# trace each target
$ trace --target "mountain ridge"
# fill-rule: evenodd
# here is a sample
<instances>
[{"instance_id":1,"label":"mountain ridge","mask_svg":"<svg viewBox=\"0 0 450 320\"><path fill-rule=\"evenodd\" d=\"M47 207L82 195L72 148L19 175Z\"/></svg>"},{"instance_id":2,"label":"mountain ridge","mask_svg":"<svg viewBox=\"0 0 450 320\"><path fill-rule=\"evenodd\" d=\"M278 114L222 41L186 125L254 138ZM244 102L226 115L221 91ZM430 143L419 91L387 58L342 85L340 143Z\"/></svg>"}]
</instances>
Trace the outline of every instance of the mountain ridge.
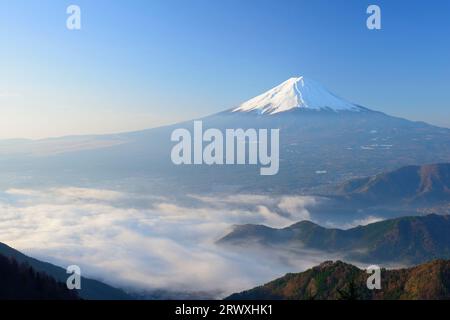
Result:
<instances>
[{"instance_id":1,"label":"mountain ridge","mask_svg":"<svg viewBox=\"0 0 450 320\"><path fill-rule=\"evenodd\" d=\"M371 290L367 288L366 282L369 275L363 270L341 261L327 261L319 265L300 273L291 273L258 287L231 295L225 300L425 300L450 299L450 260L435 260L420 265L405 269L397 269L391 270L381 269L381 289Z\"/></svg>"},{"instance_id":2,"label":"mountain ridge","mask_svg":"<svg viewBox=\"0 0 450 320\"><path fill-rule=\"evenodd\" d=\"M339 188L339 193L353 200L365 201L366 203L371 202L389 201L402 202L425 201L429 200L434 201L441 200L446 201L450 201L450 163L437 163L439 164L413 165L404 167L391 171L382 173L369 177L353 179L342 184Z\"/></svg>"},{"instance_id":3,"label":"mountain ridge","mask_svg":"<svg viewBox=\"0 0 450 320\"><path fill-rule=\"evenodd\" d=\"M48 275L52 277L56 280L65 283L69 275L67 274L65 269L47 262L44 262L28 256L12 248L5 244L0 242L0 254L6 257L15 259L19 263L24 263L30 265L34 270ZM91 300L131 300L132 298L122 290L113 287L96 280L83 277L81 277L82 288L76 291L81 298Z\"/></svg>"},{"instance_id":4,"label":"mountain ridge","mask_svg":"<svg viewBox=\"0 0 450 320\"><path fill-rule=\"evenodd\" d=\"M302 221L281 229L277 229L264 226L246 225L237 226L229 233L217 241L218 245L241 246L260 245L268 248L279 249L287 247L317 250L327 253L341 253L346 260L373 263L400 263L410 265L424 262L432 259L443 258L450 258L450 215L442 215L430 214L425 216L411 216L385 220L348 229L325 228L309 221Z\"/></svg>"},{"instance_id":5,"label":"mountain ridge","mask_svg":"<svg viewBox=\"0 0 450 320\"><path fill-rule=\"evenodd\" d=\"M0 300L76 300L80 299L76 291L68 289L65 283L56 281L54 278L42 272L38 272L31 266L27 263L19 263L13 258L0 254Z\"/></svg>"}]
</instances>

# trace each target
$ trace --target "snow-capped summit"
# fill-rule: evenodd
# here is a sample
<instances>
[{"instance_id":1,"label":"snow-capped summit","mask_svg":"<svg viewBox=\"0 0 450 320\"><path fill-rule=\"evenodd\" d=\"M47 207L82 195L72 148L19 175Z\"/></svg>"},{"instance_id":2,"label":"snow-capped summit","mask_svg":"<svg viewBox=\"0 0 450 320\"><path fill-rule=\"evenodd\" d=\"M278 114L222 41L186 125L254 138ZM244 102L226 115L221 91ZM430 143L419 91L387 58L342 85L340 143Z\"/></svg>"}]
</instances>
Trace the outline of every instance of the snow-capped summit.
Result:
<instances>
[{"instance_id":1,"label":"snow-capped summit","mask_svg":"<svg viewBox=\"0 0 450 320\"><path fill-rule=\"evenodd\" d=\"M255 111L264 114L270 114L270 115L292 110L298 108L317 110L346 111L359 111L362 109L356 105L342 99L330 92L318 82L302 77L293 77L264 93L251 99L231 111L234 112L248 112Z\"/></svg>"}]
</instances>

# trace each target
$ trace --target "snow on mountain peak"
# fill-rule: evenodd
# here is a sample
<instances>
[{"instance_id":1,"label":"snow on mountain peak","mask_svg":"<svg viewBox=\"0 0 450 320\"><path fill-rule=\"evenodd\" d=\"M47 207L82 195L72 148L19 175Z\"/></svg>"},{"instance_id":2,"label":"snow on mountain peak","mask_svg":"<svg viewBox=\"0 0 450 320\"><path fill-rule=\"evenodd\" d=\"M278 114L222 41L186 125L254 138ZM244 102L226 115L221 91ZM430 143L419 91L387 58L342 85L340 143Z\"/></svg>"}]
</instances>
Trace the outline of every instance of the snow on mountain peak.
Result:
<instances>
[{"instance_id":1,"label":"snow on mountain peak","mask_svg":"<svg viewBox=\"0 0 450 320\"><path fill-rule=\"evenodd\" d=\"M264 93L245 102L238 107L232 110L232 112L247 112L256 111L262 114L275 114L298 108L316 110L347 111L360 111L361 108L334 95L317 82L303 77L293 77Z\"/></svg>"}]
</instances>

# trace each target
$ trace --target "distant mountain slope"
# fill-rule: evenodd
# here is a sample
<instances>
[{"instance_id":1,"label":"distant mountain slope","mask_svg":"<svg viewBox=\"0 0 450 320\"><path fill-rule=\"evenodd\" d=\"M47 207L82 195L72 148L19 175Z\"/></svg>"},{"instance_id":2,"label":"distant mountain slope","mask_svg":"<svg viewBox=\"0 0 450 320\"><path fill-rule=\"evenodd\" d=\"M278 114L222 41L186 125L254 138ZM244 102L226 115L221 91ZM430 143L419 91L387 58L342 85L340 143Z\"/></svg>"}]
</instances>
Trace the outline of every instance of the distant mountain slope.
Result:
<instances>
[{"instance_id":1,"label":"distant mountain slope","mask_svg":"<svg viewBox=\"0 0 450 320\"><path fill-rule=\"evenodd\" d=\"M282 229L275 229L263 226L253 225L243 225L237 226L228 234L217 242L220 244L247 246L254 244L284 248L289 247L310 249L343 254L346 259L372 263L393 262L408 264L415 264L438 258L450 258L450 215L443 216L431 214L426 216L405 217L378 222L345 230L325 228L308 221L303 221Z\"/></svg>"},{"instance_id":2,"label":"distant mountain slope","mask_svg":"<svg viewBox=\"0 0 450 320\"><path fill-rule=\"evenodd\" d=\"M37 272L29 265L25 263L20 264L14 259L0 254L0 300L74 300L79 299L77 292L68 289L64 283L58 282L53 278L44 273Z\"/></svg>"},{"instance_id":3,"label":"distant mountain slope","mask_svg":"<svg viewBox=\"0 0 450 320\"><path fill-rule=\"evenodd\" d=\"M368 202L382 202L393 201L400 202L423 201L450 201L450 162L443 164L434 164L419 166L408 166L389 172L376 175L377 176L351 180L343 184L340 188L340 192L353 200L358 200Z\"/></svg>"},{"instance_id":4,"label":"distant mountain slope","mask_svg":"<svg viewBox=\"0 0 450 320\"><path fill-rule=\"evenodd\" d=\"M105 284L99 281L82 277L81 284L82 289L77 290L80 297L84 299L97 300L128 300L132 298L123 291ZM29 264L35 270L46 274L65 284L69 275L67 274L65 269L46 262L43 262L27 256L16 250L0 242L0 254L6 257L14 258L17 262Z\"/></svg>"},{"instance_id":5,"label":"distant mountain slope","mask_svg":"<svg viewBox=\"0 0 450 320\"><path fill-rule=\"evenodd\" d=\"M316 300L361 299L389 300L434 299L450 299L450 261L444 260L437 260L407 269L391 270L381 269L381 290L368 290L366 282L369 275L365 271L354 266L340 261L334 262L327 262L301 273L289 274L259 287L229 296L228 300L270 299L303 300L318 299Z\"/></svg>"}]
</instances>

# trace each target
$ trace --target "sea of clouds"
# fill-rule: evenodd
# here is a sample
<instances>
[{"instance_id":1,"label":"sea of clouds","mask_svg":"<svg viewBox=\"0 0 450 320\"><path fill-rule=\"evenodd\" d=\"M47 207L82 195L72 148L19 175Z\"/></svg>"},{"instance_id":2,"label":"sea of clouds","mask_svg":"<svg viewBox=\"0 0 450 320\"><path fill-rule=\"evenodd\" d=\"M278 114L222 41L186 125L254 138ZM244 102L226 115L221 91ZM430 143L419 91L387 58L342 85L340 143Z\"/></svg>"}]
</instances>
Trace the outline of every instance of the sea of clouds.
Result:
<instances>
[{"instance_id":1,"label":"sea of clouds","mask_svg":"<svg viewBox=\"0 0 450 320\"><path fill-rule=\"evenodd\" d=\"M73 264L80 265L83 275L93 277L113 285L140 290L162 289L183 292L216 292L219 297L263 283L289 272L297 272L322 262L326 257L319 253L307 251L293 257L280 252L278 256L263 250L238 252L215 245L215 241L227 233L234 224L250 223L263 224L273 227L284 227L301 220L312 220L308 208L315 206L320 199L304 196L224 195L210 196L188 195L182 202L166 197L99 189L66 187L43 189L10 189L0 193L0 241L32 256L64 267Z\"/></svg>"}]
</instances>

